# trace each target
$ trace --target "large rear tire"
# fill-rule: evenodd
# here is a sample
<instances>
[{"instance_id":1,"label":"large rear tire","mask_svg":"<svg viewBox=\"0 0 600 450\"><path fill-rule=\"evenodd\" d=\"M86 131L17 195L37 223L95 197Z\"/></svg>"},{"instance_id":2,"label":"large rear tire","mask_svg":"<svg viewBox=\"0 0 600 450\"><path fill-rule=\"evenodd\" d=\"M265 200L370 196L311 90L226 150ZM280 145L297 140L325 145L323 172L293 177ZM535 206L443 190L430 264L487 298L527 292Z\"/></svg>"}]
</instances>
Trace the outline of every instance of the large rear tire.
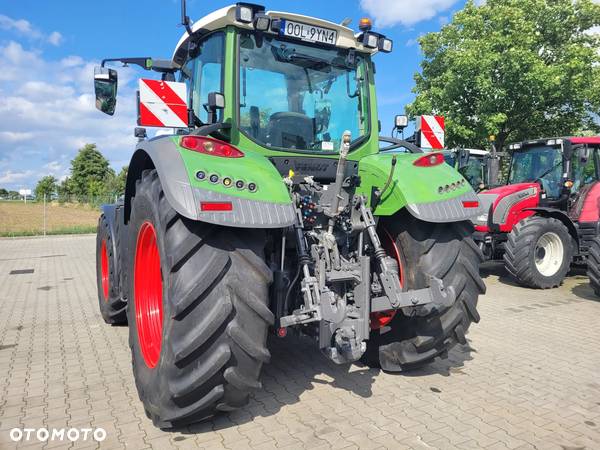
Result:
<instances>
[{"instance_id":1,"label":"large rear tire","mask_svg":"<svg viewBox=\"0 0 600 450\"><path fill-rule=\"evenodd\" d=\"M505 246L504 261L506 270L523 286L532 288L545 289L557 287L562 283L570 267L573 252L572 239L566 226L559 220L549 217L532 216L519 222L509 234Z\"/></svg>"},{"instance_id":2,"label":"large rear tire","mask_svg":"<svg viewBox=\"0 0 600 450\"><path fill-rule=\"evenodd\" d=\"M98 220L96 254L97 282L99 306L100 311L103 318L106 323L115 325L127 323L126 308L127 304L121 297L119 286L119 275L117 272L116 256L114 253L113 241L106 217L102 214Z\"/></svg>"},{"instance_id":3,"label":"large rear tire","mask_svg":"<svg viewBox=\"0 0 600 450\"><path fill-rule=\"evenodd\" d=\"M402 283L405 289L420 289L429 286L428 275L433 276L442 280L446 289L453 289L456 297L454 303L447 305L427 305L421 308L417 315L410 317L398 311L388 325L372 331L367 347L366 360L370 365L379 366L384 370L393 372L411 370L429 363L437 357L445 357L448 351L457 343L466 344L466 333L472 322L479 322L480 318L477 308L478 295L485 293L485 286L479 274L479 266L483 259L481 252L471 238L472 226L465 222L437 224L420 221L407 213L380 222L379 231L383 243L389 248L390 244L400 261Z\"/></svg>"},{"instance_id":4,"label":"large rear tire","mask_svg":"<svg viewBox=\"0 0 600 450\"><path fill-rule=\"evenodd\" d=\"M155 170L147 170L137 182L129 226L132 248L128 266L131 297L128 302L129 336L136 385L147 414L159 428L169 428L197 422L220 411L228 411L246 405L251 390L260 388L259 376L262 365L271 359L266 344L268 326L273 323L273 315L267 307L268 287L272 279L272 273L263 260L265 236L261 230L239 230L192 221L177 214L168 203Z\"/></svg>"},{"instance_id":5,"label":"large rear tire","mask_svg":"<svg viewBox=\"0 0 600 450\"><path fill-rule=\"evenodd\" d=\"M596 296L600 297L600 237L595 237L592 241L590 245L588 258L587 259L587 274L589 278L591 286Z\"/></svg>"}]
</instances>

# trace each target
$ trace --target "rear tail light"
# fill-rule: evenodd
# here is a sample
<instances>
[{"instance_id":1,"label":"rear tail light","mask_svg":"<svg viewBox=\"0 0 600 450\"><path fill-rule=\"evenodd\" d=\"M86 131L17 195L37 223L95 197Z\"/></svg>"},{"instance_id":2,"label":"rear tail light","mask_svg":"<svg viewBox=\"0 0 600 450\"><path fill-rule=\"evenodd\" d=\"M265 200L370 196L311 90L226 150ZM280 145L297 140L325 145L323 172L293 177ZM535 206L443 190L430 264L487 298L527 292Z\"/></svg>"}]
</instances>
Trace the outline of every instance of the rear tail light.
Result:
<instances>
[{"instance_id":1,"label":"rear tail light","mask_svg":"<svg viewBox=\"0 0 600 450\"><path fill-rule=\"evenodd\" d=\"M180 146L186 149L209 155L230 158L237 158L244 157L244 153L231 145L215 139L199 136L187 135L189 136L183 136L180 140Z\"/></svg>"},{"instance_id":2,"label":"rear tail light","mask_svg":"<svg viewBox=\"0 0 600 450\"><path fill-rule=\"evenodd\" d=\"M396 310L390 310L388 311L383 311L371 313L371 318L370 324L371 330L378 330L388 325L392 321L396 314Z\"/></svg>"},{"instance_id":3,"label":"rear tail light","mask_svg":"<svg viewBox=\"0 0 600 450\"><path fill-rule=\"evenodd\" d=\"M200 202L200 208L202 212L225 212L232 211L233 207L231 202Z\"/></svg>"},{"instance_id":4,"label":"rear tail light","mask_svg":"<svg viewBox=\"0 0 600 450\"><path fill-rule=\"evenodd\" d=\"M479 206L479 202L477 201L463 201L462 203L464 208L478 208Z\"/></svg>"},{"instance_id":5,"label":"rear tail light","mask_svg":"<svg viewBox=\"0 0 600 450\"><path fill-rule=\"evenodd\" d=\"M430 153L425 155L414 161L413 165L420 167L430 167L439 165L445 162L444 155L441 153Z\"/></svg>"}]
</instances>

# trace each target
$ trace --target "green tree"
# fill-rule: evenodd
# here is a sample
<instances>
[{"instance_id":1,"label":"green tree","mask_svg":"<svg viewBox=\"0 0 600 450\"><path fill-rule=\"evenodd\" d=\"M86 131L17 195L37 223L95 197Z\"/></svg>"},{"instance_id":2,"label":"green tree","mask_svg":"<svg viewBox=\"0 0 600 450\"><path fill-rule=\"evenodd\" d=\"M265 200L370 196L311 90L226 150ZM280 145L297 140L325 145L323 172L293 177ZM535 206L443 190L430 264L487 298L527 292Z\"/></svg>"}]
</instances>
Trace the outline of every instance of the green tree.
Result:
<instances>
[{"instance_id":1,"label":"green tree","mask_svg":"<svg viewBox=\"0 0 600 450\"><path fill-rule=\"evenodd\" d=\"M4 189L5 188L0 188L0 197L6 198L7 196L8 198L8 192L9 194L8 190Z\"/></svg>"},{"instance_id":2,"label":"green tree","mask_svg":"<svg viewBox=\"0 0 600 450\"><path fill-rule=\"evenodd\" d=\"M118 174L113 176L109 176L106 184L107 186L107 192L111 194L118 195L123 195L125 191L126 182L127 176L128 166L124 166Z\"/></svg>"},{"instance_id":3,"label":"green tree","mask_svg":"<svg viewBox=\"0 0 600 450\"><path fill-rule=\"evenodd\" d=\"M114 176L114 172L109 166L109 162L97 149L95 144L87 144L80 149L77 155L72 161L70 183L72 194L79 196L93 195L88 191L92 185L97 190L97 183L105 184L110 176Z\"/></svg>"},{"instance_id":4,"label":"green tree","mask_svg":"<svg viewBox=\"0 0 600 450\"><path fill-rule=\"evenodd\" d=\"M464 9L456 13L452 21L438 32L430 33L419 39L423 55L420 72L415 75L415 101L406 108L411 116L434 113L446 116L446 145L486 148L489 136L495 136L498 149L508 141L574 134L581 130L599 131L594 119L600 110L599 54L600 36L591 29L600 24L600 6L589 0L489 0L479 7L469 0Z\"/></svg>"},{"instance_id":5,"label":"green tree","mask_svg":"<svg viewBox=\"0 0 600 450\"><path fill-rule=\"evenodd\" d=\"M57 186L57 192L59 197L59 201L63 201L67 200L69 196L73 195L73 188L71 180L68 176Z\"/></svg>"},{"instance_id":6,"label":"green tree","mask_svg":"<svg viewBox=\"0 0 600 450\"><path fill-rule=\"evenodd\" d=\"M86 190L88 196L93 197L100 197L107 196L108 193L107 188L107 183L95 179L91 179Z\"/></svg>"},{"instance_id":7,"label":"green tree","mask_svg":"<svg viewBox=\"0 0 600 450\"><path fill-rule=\"evenodd\" d=\"M57 192L57 181L55 177L51 175L47 175L40 179L37 184L35 190L35 195L38 200L42 200L45 195L48 200Z\"/></svg>"},{"instance_id":8,"label":"green tree","mask_svg":"<svg viewBox=\"0 0 600 450\"><path fill-rule=\"evenodd\" d=\"M8 198L11 200L17 200L21 197L18 191L9 191L8 194Z\"/></svg>"}]
</instances>

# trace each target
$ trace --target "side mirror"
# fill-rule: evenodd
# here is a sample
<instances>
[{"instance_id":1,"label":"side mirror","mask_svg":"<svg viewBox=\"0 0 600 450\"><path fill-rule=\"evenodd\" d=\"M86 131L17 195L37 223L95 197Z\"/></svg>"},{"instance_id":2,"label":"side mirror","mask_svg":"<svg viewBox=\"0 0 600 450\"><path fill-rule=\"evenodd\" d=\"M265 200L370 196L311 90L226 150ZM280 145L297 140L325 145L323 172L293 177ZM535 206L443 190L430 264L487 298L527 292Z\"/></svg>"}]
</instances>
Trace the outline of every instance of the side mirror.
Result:
<instances>
[{"instance_id":1,"label":"side mirror","mask_svg":"<svg viewBox=\"0 0 600 450\"><path fill-rule=\"evenodd\" d=\"M580 159L582 163L587 163L589 160L591 156L591 153L592 151L590 147L587 146L583 148L580 155Z\"/></svg>"},{"instance_id":2,"label":"side mirror","mask_svg":"<svg viewBox=\"0 0 600 450\"><path fill-rule=\"evenodd\" d=\"M210 92L208 95L208 100L204 107L208 114L208 123L213 124L217 122L217 111L225 109L225 98L223 94L216 92Z\"/></svg>"},{"instance_id":3,"label":"side mirror","mask_svg":"<svg viewBox=\"0 0 600 450\"><path fill-rule=\"evenodd\" d=\"M104 113L112 116L115 113L117 92L118 78L117 71L113 69L109 69L101 67L96 67L94 71L94 77L95 103L97 109Z\"/></svg>"},{"instance_id":4,"label":"side mirror","mask_svg":"<svg viewBox=\"0 0 600 450\"><path fill-rule=\"evenodd\" d=\"M400 130L402 130L408 126L408 116L404 115L396 115L395 117L395 121L394 125L395 129Z\"/></svg>"},{"instance_id":5,"label":"side mirror","mask_svg":"<svg viewBox=\"0 0 600 450\"><path fill-rule=\"evenodd\" d=\"M466 167L467 167L470 157L470 151L463 148L460 148L457 153L458 165L459 169Z\"/></svg>"}]
</instances>

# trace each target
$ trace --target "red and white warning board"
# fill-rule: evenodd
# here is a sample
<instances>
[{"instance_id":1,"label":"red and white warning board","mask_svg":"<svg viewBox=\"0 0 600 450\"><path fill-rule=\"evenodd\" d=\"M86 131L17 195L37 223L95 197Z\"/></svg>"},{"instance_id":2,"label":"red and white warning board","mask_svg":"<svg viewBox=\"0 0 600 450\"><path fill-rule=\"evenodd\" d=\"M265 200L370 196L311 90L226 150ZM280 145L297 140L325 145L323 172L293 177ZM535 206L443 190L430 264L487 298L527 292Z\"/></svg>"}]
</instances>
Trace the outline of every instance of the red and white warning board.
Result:
<instances>
[{"instance_id":1,"label":"red and white warning board","mask_svg":"<svg viewBox=\"0 0 600 450\"><path fill-rule=\"evenodd\" d=\"M146 79L139 79L139 88L138 125L142 126L180 128L188 126L187 87L185 83Z\"/></svg>"},{"instance_id":2,"label":"red and white warning board","mask_svg":"<svg viewBox=\"0 0 600 450\"><path fill-rule=\"evenodd\" d=\"M444 143L445 127L444 116L421 115L417 120L416 129L419 134L420 132L420 148L427 149L440 150L444 148Z\"/></svg>"}]
</instances>

